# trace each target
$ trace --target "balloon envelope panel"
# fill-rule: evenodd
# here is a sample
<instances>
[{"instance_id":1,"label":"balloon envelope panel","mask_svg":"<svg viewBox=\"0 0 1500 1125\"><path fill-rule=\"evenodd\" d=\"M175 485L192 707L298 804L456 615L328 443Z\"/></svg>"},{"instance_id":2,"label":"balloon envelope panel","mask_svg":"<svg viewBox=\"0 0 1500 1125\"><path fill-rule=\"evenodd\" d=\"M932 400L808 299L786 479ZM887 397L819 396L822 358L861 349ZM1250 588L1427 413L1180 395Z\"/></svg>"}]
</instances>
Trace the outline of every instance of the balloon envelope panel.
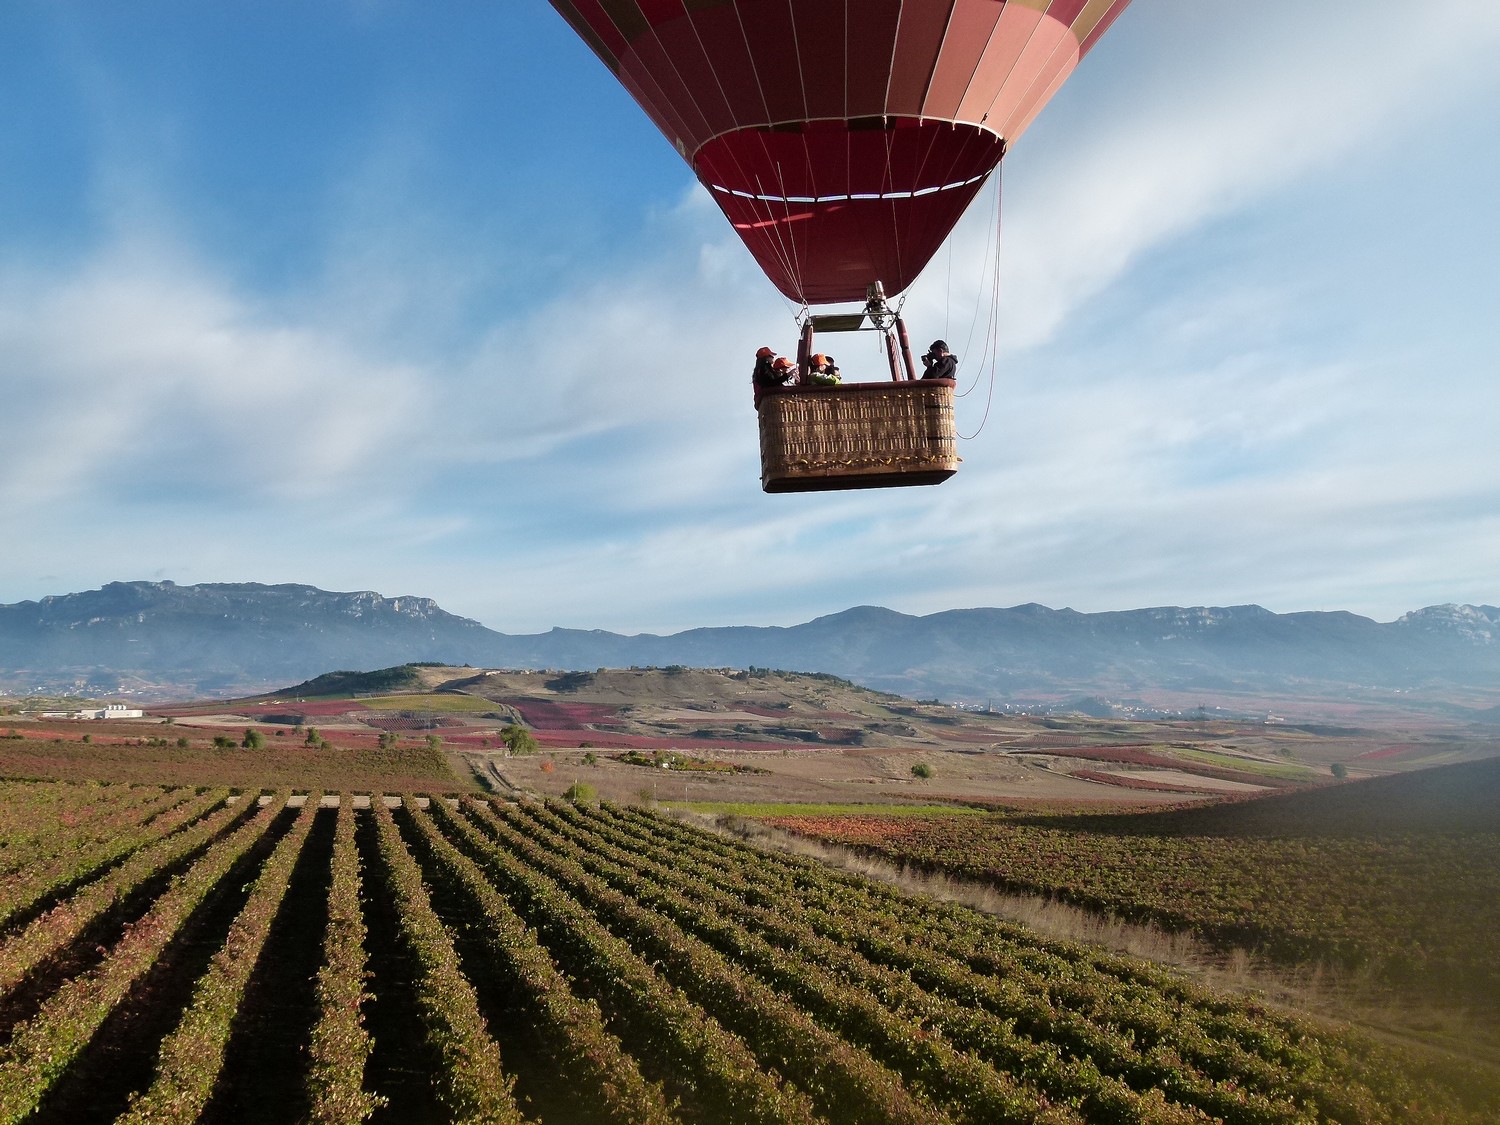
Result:
<instances>
[{"instance_id":1,"label":"balloon envelope panel","mask_svg":"<svg viewBox=\"0 0 1500 1125\"><path fill-rule=\"evenodd\" d=\"M879 279L891 294L906 289L926 264L1001 157L1129 0L715 0L551 0L636 99L709 190L776 287L793 299L813 304L864 299L867 285Z\"/></svg>"}]
</instances>

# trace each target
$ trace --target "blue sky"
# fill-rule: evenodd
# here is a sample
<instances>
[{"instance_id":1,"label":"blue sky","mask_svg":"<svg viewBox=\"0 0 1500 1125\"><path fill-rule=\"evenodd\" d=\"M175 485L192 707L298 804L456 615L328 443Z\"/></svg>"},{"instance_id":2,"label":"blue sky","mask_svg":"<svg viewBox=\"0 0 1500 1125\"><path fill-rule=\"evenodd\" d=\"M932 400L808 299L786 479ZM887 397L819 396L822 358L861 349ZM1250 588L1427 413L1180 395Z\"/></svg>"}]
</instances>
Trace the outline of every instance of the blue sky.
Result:
<instances>
[{"instance_id":1,"label":"blue sky","mask_svg":"<svg viewBox=\"0 0 1500 1125\"><path fill-rule=\"evenodd\" d=\"M1032 601L1084 610L1255 602L1274 610L1347 609L1383 620L1441 601L1500 603L1500 68L1500 6L1489 0L1270 0L1256 5L1136 0L1005 160L997 353L986 348L992 191L980 200L910 294L905 316L921 340L943 335L961 355L962 472L940 488L774 497L761 494L748 369L756 346L793 347L794 318L663 138L543 0L425 4L395 0L117 3L11 0L0 8L0 521L0 603L80 590L118 579L281 582L431 596L445 608L513 633L565 626L660 633L700 625L793 623L863 603L914 613ZM884 361L844 346L846 374Z\"/></svg>"}]
</instances>

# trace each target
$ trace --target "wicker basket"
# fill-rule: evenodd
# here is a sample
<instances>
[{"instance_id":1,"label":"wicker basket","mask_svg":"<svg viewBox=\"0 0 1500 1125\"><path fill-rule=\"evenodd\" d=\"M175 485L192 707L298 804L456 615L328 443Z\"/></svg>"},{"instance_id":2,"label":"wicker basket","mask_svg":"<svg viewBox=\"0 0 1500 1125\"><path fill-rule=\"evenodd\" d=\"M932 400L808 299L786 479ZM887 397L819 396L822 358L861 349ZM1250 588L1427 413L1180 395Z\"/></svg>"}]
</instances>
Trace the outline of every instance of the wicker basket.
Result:
<instances>
[{"instance_id":1,"label":"wicker basket","mask_svg":"<svg viewBox=\"0 0 1500 1125\"><path fill-rule=\"evenodd\" d=\"M954 381L947 379L778 388L762 391L758 404L763 488L767 493L937 484L956 473L958 465L953 403Z\"/></svg>"}]
</instances>

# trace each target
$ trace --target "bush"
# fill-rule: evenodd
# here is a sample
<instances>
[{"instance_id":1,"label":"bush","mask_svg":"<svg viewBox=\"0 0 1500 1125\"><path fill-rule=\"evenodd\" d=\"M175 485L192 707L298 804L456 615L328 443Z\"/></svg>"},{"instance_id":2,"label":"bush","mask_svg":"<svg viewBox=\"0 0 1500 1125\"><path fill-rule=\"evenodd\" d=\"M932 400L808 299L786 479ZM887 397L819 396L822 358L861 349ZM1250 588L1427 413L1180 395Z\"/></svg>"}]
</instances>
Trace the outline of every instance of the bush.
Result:
<instances>
[{"instance_id":1,"label":"bush","mask_svg":"<svg viewBox=\"0 0 1500 1125\"><path fill-rule=\"evenodd\" d=\"M246 728L241 744L244 748L257 750L265 748L265 736L259 731L253 728Z\"/></svg>"},{"instance_id":2,"label":"bush","mask_svg":"<svg viewBox=\"0 0 1500 1125\"><path fill-rule=\"evenodd\" d=\"M917 763L911 767L911 771L912 775L920 779L927 779L933 777L933 771L931 767L925 763Z\"/></svg>"},{"instance_id":3,"label":"bush","mask_svg":"<svg viewBox=\"0 0 1500 1125\"><path fill-rule=\"evenodd\" d=\"M564 798L574 804L595 803L598 799L598 793L594 786L580 781L576 781L564 791Z\"/></svg>"}]
</instances>

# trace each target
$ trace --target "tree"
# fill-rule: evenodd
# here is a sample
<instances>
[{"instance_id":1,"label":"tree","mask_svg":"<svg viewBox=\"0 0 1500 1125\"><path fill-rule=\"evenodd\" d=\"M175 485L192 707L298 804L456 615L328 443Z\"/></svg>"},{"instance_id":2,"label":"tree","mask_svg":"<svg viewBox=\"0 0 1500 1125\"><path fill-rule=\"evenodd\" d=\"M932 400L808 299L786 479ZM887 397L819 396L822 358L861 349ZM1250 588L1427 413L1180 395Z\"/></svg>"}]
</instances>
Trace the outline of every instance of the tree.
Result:
<instances>
[{"instance_id":1,"label":"tree","mask_svg":"<svg viewBox=\"0 0 1500 1125\"><path fill-rule=\"evenodd\" d=\"M440 750L442 746L442 742L440 737L434 734L429 734L426 738L426 742L428 749L435 752Z\"/></svg>"},{"instance_id":2,"label":"tree","mask_svg":"<svg viewBox=\"0 0 1500 1125\"><path fill-rule=\"evenodd\" d=\"M310 746L319 746L322 741L321 737L315 727L308 727L305 739L305 745Z\"/></svg>"},{"instance_id":3,"label":"tree","mask_svg":"<svg viewBox=\"0 0 1500 1125\"><path fill-rule=\"evenodd\" d=\"M933 777L933 771L931 767L925 763L919 763L911 766L911 771L912 775L920 779L927 779Z\"/></svg>"},{"instance_id":4,"label":"tree","mask_svg":"<svg viewBox=\"0 0 1500 1125\"><path fill-rule=\"evenodd\" d=\"M254 728L246 728L241 744L243 748L256 750L263 749L265 745L265 737L261 732Z\"/></svg>"},{"instance_id":5,"label":"tree","mask_svg":"<svg viewBox=\"0 0 1500 1125\"><path fill-rule=\"evenodd\" d=\"M524 754L531 754L538 751L539 745L529 730L516 724L510 724L501 730L500 734L511 753L519 755Z\"/></svg>"},{"instance_id":6,"label":"tree","mask_svg":"<svg viewBox=\"0 0 1500 1125\"><path fill-rule=\"evenodd\" d=\"M383 731L380 735L378 741L379 747L384 750L395 749L397 742L397 735L392 731Z\"/></svg>"},{"instance_id":7,"label":"tree","mask_svg":"<svg viewBox=\"0 0 1500 1125\"><path fill-rule=\"evenodd\" d=\"M597 801L598 795L596 788L592 784L576 781L564 791L564 798L574 804L593 803Z\"/></svg>"},{"instance_id":8,"label":"tree","mask_svg":"<svg viewBox=\"0 0 1500 1125\"><path fill-rule=\"evenodd\" d=\"M1348 774L1347 767L1342 763L1336 762L1331 765L1330 769L1333 777L1341 780L1347 778Z\"/></svg>"}]
</instances>

